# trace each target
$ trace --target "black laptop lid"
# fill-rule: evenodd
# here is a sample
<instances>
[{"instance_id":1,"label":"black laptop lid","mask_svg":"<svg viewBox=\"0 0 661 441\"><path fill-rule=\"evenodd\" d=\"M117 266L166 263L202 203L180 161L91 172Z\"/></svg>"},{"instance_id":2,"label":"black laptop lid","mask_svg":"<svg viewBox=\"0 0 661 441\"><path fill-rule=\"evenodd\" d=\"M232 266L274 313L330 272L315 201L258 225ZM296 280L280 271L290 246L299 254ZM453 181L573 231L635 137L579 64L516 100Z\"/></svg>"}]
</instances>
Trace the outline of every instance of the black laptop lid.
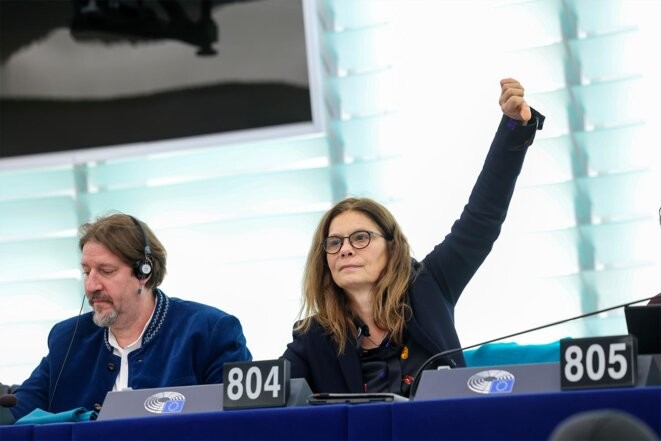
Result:
<instances>
[{"instance_id":1,"label":"black laptop lid","mask_svg":"<svg viewBox=\"0 0 661 441\"><path fill-rule=\"evenodd\" d=\"M661 354L661 304L654 304L643 306L631 306L625 307L625 314L628 332L636 337L638 341L638 353L643 355L654 354Z\"/></svg>"}]
</instances>

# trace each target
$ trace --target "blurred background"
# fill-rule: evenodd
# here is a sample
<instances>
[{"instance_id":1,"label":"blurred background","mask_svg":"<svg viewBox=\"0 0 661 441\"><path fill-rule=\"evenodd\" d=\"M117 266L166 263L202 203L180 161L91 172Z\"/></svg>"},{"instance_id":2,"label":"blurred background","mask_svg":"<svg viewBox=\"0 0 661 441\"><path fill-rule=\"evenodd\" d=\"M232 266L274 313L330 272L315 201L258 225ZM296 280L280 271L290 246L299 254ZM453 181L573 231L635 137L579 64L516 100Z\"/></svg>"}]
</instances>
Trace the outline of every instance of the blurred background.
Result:
<instances>
[{"instance_id":1,"label":"blurred background","mask_svg":"<svg viewBox=\"0 0 661 441\"><path fill-rule=\"evenodd\" d=\"M464 292L456 310L456 326L464 346L598 309L655 295L661 284L661 155L660 132L661 1L649 0L334 0L177 1L79 0L51 2L1 1L0 134L0 382L21 383L45 354L47 333L53 324L78 313L83 297L76 232L79 224L114 211L130 213L151 225L169 253L168 274L161 288L169 295L211 304L239 317L255 360L277 358L284 350L299 312L302 273L314 229L323 212L345 196L367 196L382 202L395 214L411 243L416 258L422 259L448 232L466 202L501 117L499 79L513 76L525 86L528 102L548 118L526 159L503 231L491 254ZM564 337L626 334L623 310L618 310L517 337L519 343L548 343Z\"/></svg>"}]
</instances>

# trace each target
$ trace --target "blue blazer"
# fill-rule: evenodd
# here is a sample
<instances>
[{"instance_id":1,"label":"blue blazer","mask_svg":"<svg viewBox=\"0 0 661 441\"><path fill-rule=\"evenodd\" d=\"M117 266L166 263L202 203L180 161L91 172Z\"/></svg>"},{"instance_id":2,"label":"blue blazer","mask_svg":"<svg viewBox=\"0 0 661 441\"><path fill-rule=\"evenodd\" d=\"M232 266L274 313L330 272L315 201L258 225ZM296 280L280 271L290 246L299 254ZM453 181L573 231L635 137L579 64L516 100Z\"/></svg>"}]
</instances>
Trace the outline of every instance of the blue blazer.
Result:
<instances>
[{"instance_id":1,"label":"blue blazer","mask_svg":"<svg viewBox=\"0 0 661 441\"><path fill-rule=\"evenodd\" d=\"M533 109L533 118L525 127L519 122L503 116L485 161L484 165L461 216L454 224L449 234L421 262L413 261L413 272L417 274L406 297L412 312L412 317L405 326L409 337L431 354L461 347L454 323L454 308L463 290L489 253L500 232L527 149L532 144L537 129L542 129L544 117ZM291 362L291 378L305 378L313 392L346 393L363 392L362 368L355 338L348 337L345 351L339 355L337 346L318 322L314 321L307 333L294 332L292 341L282 356ZM464 355L460 352L451 356L451 363L457 366L465 366Z\"/></svg>"},{"instance_id":2,"label":"blue blazer","mask_svg":"<svg viewBox=\"0 0 661 441\"><path fill-rule=\"evenodd\" d=\"M218 309L198 303L167 297L161 290L156 290L156 305L154 313L143 335L142 347L129 354L129 387L134 389L219 383L223 382L223 366L224 362L252 360L238 319ZM11 409L17 420L37 408L56 413L80 407L84 407L91 410L95 404L102 404L108 391L112 390L120 368L121 358L113 354L113 350L108 341L108 328L95 326L91 312L55 324L48 337L49 352L27 380L15 391L19 403ZM78 325L66 364L62 369L62 364L78 321ZM55 384L60 372L61 376L56 389Z\"/></svg>"}]
</instances>

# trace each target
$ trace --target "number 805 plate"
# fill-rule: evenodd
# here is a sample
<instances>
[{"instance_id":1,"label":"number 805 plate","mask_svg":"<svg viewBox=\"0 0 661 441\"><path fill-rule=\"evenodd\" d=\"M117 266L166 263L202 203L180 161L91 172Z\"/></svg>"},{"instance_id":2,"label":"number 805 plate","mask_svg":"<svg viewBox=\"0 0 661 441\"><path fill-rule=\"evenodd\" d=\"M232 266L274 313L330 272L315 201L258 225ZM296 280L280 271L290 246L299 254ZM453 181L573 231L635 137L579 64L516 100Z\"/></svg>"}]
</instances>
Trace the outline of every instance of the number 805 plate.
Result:
<instances>
[{"instance_id":1,"label":"number 805 plate","mask_svg":"<svg viewBox=\"0 0 661 441\"><path fill-rule=\"evenodd\" d=\"M569 390L597 388L634 386L636 382L637 360L637 339L631 335L623 335L619 336L598 337L560 340L560 362L561 390Z\"/></svg>"}]
</instances>

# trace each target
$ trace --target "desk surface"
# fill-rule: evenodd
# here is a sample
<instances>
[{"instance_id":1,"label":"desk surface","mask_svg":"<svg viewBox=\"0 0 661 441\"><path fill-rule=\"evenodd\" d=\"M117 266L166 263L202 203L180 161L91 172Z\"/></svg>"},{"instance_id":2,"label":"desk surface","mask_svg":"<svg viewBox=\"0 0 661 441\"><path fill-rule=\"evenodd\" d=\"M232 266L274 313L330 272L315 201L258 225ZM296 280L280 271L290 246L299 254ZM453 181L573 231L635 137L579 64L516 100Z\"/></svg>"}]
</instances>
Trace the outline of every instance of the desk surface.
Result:
<instances>
[{"instance_id":1,"label":"desk surface","mask_svg":"<svg viewBox=\"0 0 661 441\"><path fill-rule=\"evenodd\" d=\"M153 439L166 440L317 439L332 440L373 439L377 440L434 439L546 440L556 426L566 418L578 412L601 409L617 409L633 414L646 423L661 437L661 386L582 391L528 395L490 396L470 398L386 404L334 405L231 411L182 415L171 415L109 421L100 421L32 426L0 426L0 440L35 440L58 439L81 440L136 440Z\"/></svg>"}]
</instances>

